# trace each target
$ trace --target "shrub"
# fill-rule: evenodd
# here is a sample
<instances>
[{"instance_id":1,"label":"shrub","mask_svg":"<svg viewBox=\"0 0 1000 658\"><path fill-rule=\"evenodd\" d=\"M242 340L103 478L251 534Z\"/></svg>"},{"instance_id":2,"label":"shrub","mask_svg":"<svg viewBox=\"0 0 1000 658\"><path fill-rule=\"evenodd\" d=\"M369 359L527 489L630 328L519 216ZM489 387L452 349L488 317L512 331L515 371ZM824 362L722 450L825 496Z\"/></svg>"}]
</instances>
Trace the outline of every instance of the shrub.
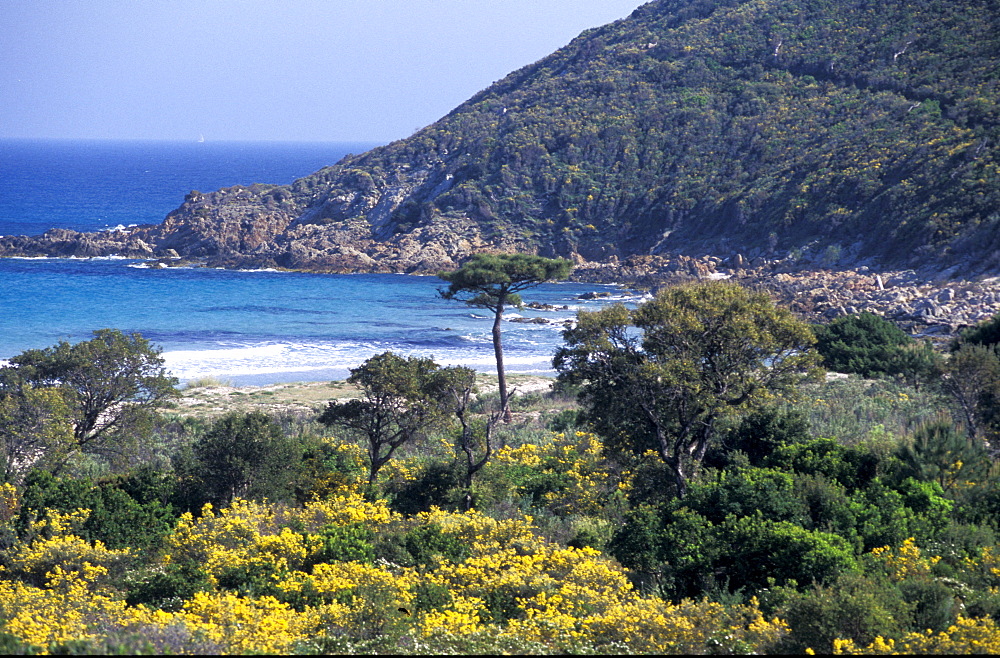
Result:
<instances>
[{"instance_id":1,"label":"shrub","mask_svg":"<svg viewBox=\"0 0 1000 658\"><path fill-rule=\"evenodd\" d=\"M818 325L815 330L817 340L816 349L823 356L824 364L828 369L845 373L856 373L869 378L881 375L900 375L904 348L914 340L891 322L870 312L863 312L857 315L844 316L835 320L826 326Z\"/></svg>"},{"instance_id":2,"label":"shrub","mask_svg":"<svg viewBox=\"0 0 1000 658\"><path fill-rule=\"evenodd\" d=\"M800 654L811 648L820 654L833 652L834 641L841 638L851 638L866 645L878 637L899 637L903 634L910 611L899 590L892 583L882 580L875 581L859 574L846 574L826 586L818 585L801 593L794 594L778 614L789 623L791 631L780 646L784 652Z\"/></svg>"},{"instance_id":3,"label":"shrub","mask_svg":"<svg viewBox=\"0 0 1000 658\"><path fill-rule=\"evenodd\" d=\"M280 427L271 417L261 412L240 413L233 412L218 419L207 433L193 445L195 474L200 481L209 500L216 504L226 504L235 498L280 500L292 497L296 473L301 462L302 451L296 440L285 437Z\"/></svg>"}]
</instances>

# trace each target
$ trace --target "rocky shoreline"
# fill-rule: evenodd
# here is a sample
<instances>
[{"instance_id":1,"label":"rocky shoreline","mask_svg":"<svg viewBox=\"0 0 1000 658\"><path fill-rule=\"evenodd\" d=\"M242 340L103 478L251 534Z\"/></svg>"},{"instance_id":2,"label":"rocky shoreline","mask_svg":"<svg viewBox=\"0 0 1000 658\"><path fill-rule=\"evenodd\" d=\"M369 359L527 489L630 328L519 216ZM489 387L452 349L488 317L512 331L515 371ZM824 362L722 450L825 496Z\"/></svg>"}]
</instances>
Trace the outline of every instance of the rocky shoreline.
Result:
<instances>
[{"instance_id":1,"label":"rocky shoreline","mask_svg":"<svg viewBox=\"0 0 1000 658\"><path fill-rule=\"evenodd\" d=\"M811 322L825 322L844 315L867 311L889 318L914 335L945 338L1000 313L1000 276L988 272L972 275L956 266L946 270L894 270L853 262L827 262L799 254L776 258L735 256L639 255L593 263L577 256L571 281L611 284L652 291L686 281L705 279L730 279L743 285L770 292L782 304ZM431 274L457 266L462 254L497 247L472 241L452 246L448 253L436 253L428 259L428 249L439 240L430 239L407 257L378 258L359 251L348 259L343 244L337 253L284 264L235 249L226 254L204 255L184 254L162 244L155 248L144 239L161 227L139 227L129 230L98 233L83 233L57 228L36 237L14 236L0 237L0 256L102 257L111 255L148 260L150 267L197 266L236 268L270 268L327 273L353 273L357 272Z\"/></svg>"},{"instance_id":2,"label":"rocky shoreline","mask_svg":"<svg viewBox=\"0 0 1000 658\"><path fill-rule=\"evenodd\" d=\"M628 259L621 263L583 264L576 268L573 278L578 281L625 284L652 291L686 281L705 279L729 279L748 287L770 292L779 303L810 322L826 322L841 316L867 311L886 317L913 335L942 339L950 338L966 327L973 326L1000 313L1000 276L983 275L964 278L954 271L927 271L879 269L869 265L843 266L826 265L787 258L770 260L760 259L751 262L740 256L724 259L712 256L692 257L639 256Z\"/></svg>"}]
</instances>

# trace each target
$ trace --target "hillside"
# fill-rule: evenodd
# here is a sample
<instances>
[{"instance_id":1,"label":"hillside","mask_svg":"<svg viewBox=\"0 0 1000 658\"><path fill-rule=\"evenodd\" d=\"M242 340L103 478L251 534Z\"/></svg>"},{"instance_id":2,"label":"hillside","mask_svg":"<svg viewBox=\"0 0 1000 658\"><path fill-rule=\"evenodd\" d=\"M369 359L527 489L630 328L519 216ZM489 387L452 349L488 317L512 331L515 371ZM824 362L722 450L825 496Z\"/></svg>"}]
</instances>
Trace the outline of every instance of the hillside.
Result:
<instances>
[{"instance_id":1,"label":"hillside","mask_svg":"<svg viewBox=\"0 0 1000 658\"><path fill-rule=\"evenodd\" d=\"M803 248L822 249L849 261L868 259L894 266L963 264L970 274L1000 270L1000 3L996 0L841 1L827 0L661 0L641 6L629 18L586 32L555 53L507 76L411 137L345 160L286 186L236 187L208 194L194 193L160 225L107 237L58 232L36 240L0 239L0 253L180 255L232 266L261 265L341 271L435 271L478 249L495 248L598 261L643 254L782 254Z\"/></svg>"}]
</instances>

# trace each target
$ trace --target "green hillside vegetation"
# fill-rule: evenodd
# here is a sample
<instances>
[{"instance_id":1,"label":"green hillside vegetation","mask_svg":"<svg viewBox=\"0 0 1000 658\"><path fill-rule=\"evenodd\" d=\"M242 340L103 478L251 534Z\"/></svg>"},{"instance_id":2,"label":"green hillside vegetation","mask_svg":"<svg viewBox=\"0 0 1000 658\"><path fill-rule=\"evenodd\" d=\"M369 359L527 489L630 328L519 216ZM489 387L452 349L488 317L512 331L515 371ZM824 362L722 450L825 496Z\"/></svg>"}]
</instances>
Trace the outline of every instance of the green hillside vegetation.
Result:
<instances>
[{"instance_id":1,"label":"green hillside vegetation","mask_svg":"<svg viewBox=\"0 0 1000 658\"><path fill-rule=\"evenodd\" d=\"M383 192L419 169L428 175L397 204L389 222L375 229L380 239L448 219L472 218L486 238L550 256L578 254L593 260L638 253L711 251L724 255L759 248L763 254L806 246L833 247L850 256L874 256L894 264L966 263L983 270L1000 265L1000 5L994 0L836 1L832 0L660 0L639 7L629 18L586 32L557 52L506 77L411 137L353 158L294 183L293 196L321 211L305 214L298 222L333 225L365 216L366 209L336 201L356 193Z\"/></svg>"},{"instance_id":2,"label":"green hillside vegetation","mask_svg":"<svg viewBox=\"0 0 1000 658\"><path fill-rule=\"evenodd\" d=\"M910 371L898 369L898 351L913 348L882 322L866 317L838 324L832 338L852 336L866 348L842 361L871 371L869 377L815 378L816 362L842 358L842 340L814 340L811 329L760 293L717 282L673 287L633 311L619 306L581 316L556 361L560 379L553 391L511 396L512 422L502 424L499 394L476 393L471 370L388 353L374 356L351 373L353 403L337 399L346 389L329 387L330 403L323 412L183 411L166 395L160 353L138 336L103 329L90 341L25 352L0 369L0 645L9 653L623 653L1000 653L1000 479L998 475L1000 358L992 347L965 342ZM103 442L92 442L84 404L112 383L122 392L98 417L122 419ZM90 357L115 377L95 376Z\"/></svg>"}]
</instances>

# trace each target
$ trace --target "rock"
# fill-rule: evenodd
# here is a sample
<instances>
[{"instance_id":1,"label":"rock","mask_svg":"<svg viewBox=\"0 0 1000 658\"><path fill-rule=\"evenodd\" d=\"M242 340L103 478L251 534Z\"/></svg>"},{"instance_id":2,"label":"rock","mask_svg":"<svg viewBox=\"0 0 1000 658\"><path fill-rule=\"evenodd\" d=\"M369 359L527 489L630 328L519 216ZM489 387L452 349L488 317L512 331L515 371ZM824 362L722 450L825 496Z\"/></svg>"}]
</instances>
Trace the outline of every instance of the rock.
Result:
<instances>
[{"instance_id":1,"label":"rock","mask_svg":"<svg viewBox=\"0 0 1000 658\"><path fill-rule=\"evenodd\" d=\"M946 288L938 293L935 298L938 303L944 303L952 301L955 297L955 290L951 288Z\"/></svg>"}]
</instances>

